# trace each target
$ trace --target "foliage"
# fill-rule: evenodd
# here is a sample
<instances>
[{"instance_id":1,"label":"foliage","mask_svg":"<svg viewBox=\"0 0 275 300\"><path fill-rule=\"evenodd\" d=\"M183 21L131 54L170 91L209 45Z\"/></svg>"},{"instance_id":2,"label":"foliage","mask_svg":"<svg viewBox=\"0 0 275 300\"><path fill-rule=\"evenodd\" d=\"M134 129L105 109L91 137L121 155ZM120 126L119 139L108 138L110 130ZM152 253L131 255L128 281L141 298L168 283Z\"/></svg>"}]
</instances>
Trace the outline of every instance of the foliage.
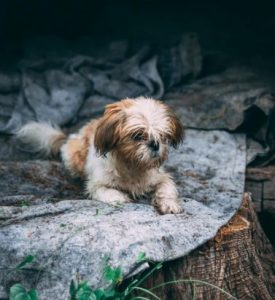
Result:
<instances>
[{"instance_id":1,"label":"foliage","mask_svg":"<svg viewBox=\"0 0 275 300\"><path fill-rule=\"evenodd\" d=\"M107 263L109 258L105 259L105 265L103 274L105 279L108 284L106 288L101 288L93 290L89 285L87 281L76 281L72 280L70 284L70 300L127 300L125 299L134 300L150 300L154 299L161 300L153 291L156 289L167 285L183 283L191 284L194 289L196 285L207 285L219 291L230 298L235 300L237 299L222 289L216 286L201 280L185 279L166 282L150 289L141 288L141 284L158 269L162 268L162 263L155 264L151 270L142 274L135 279L129 282L126 286L122 288L121 284L123 280L123 273L121 267L112 267ZM34 288L29 291L26 291L24 287L19 283L15 283L10 289L9 300L38 300L38 293ZM28 255L22 262L15 267L16 270L22 270L28 264L34 260L35 256ZM145 252L140 252L137 258L138 265L139 265L145 262L150 262L146 257ZM131 296L135 290L146 296ZM195 299L195 293L192 298Z\"/></svg>"},{"instance_id":2,"label":"foliage","mask_svg":"<svg viewBox=\"0 0 275 300\"><path fill-rule=\"evenodd\" d=\"M31 263L35 258L35 256L31 255L27 255L29 256L26 256L24 260L19 264L15 267L18 271L18 269L24 269L22 268L26 266L26 265Z\"/></svg>"},{"instance_id":3,"label":"foliage","mask_svg":"<svg viewBox=\"0 0 275 300\"><path fill-rule=\"evenodd\" d=\"M18 284L14 284L10 289L10 293L9 298L11 300L38 300L38 295L36 290L32 289L31 290L27 292L23 286L21 284L17 283Z\"/></svg>"},{"instance_id":4,"label":"foliage","mask_svg":"<svg viewBox=\"0 0 275 300\"><path fill-rule=\"evenodd\" d=\"M114 300L119 299L124 299L122 294L117 291L117 286L123 281L122 271L120 267L114 268L110 266L106 266L104 269L104 279L110 282L110 286L105 289L100 289L92 290L86 281L80 283L76 283L73 281L71 281L70 288L70 300L103 300L112 299Z\"/></svg>"}]
</instances>

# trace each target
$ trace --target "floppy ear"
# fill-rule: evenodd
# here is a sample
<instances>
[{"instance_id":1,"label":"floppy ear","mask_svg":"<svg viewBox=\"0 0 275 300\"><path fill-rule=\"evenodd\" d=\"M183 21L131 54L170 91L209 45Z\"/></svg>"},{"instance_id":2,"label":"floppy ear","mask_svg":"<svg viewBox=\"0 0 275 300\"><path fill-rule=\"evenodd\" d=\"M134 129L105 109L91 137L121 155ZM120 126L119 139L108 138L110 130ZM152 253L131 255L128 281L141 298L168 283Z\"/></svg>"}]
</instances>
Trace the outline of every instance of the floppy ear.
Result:
<instances>
[{"instance_id":1,"label":"floppy ear","mask_svg":"<svg viewBox=\"0 0 275 300\"><path fill-rule=\"evenodd\" d=\"M115 148L116 145L119 140L122 127L122 125L125 119L125 115L122 110L121 103L114 103L106 106L105 112L103 116L99 121L97 128L95 132L94 143L96 151L102 155L106 154Z\"/></svg>"},{"instance_id":2,"label":"floppy ear","mask_svg":"<svg viewBox=\"0 0 275 300\"><path fill-rule=\"evenodd\" d=\"M171 144L176 149L183 140L185 135L185 131L183 126L181 122L175 113L169 108L167 108L169 119L171 133L170 133L169 137Z\"/></svg>"}]
</instances>

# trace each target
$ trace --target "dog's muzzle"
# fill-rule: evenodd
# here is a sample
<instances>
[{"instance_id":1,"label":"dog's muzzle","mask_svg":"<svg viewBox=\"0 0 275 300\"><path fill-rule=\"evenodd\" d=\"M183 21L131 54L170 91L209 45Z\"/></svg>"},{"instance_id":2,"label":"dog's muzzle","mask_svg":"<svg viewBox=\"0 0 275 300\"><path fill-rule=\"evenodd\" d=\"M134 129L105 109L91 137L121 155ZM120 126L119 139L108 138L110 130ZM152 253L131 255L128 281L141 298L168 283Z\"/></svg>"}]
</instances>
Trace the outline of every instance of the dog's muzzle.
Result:
<instances>
[{"instance_id":1,"label":"dog's muzzle","mask_svg":"<svg viewBox=\"0 0 275 300\"><path fill-rule=\"evenodd\" d=\"M154 140L151 140L148 145L148 146L150 149L152 153L153 158L154 157L159 156L159 150L160 146L159 143Z\"/></svg>"}]
</instances>

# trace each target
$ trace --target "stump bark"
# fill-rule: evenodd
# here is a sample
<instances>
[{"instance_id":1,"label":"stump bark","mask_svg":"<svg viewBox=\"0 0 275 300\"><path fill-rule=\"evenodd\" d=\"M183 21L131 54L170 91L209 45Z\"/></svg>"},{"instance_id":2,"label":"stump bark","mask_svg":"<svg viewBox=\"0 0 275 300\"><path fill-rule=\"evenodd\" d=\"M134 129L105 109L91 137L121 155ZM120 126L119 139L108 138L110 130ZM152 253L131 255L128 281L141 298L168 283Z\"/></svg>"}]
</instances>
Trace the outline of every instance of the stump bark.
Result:
<instances>
[{"instance_id":1,"label":"stump bark","mask_svg":"<svg viewBox=\"0 0 275 300\"><path fill-rule=\"evenodd\" d=\"M247 168L246 173L246 177L245 190L251 193L252 198L254 207L258 215L261 224L265 232L273 245L275 245L275 236L274 232L275 224L275 166L271 165L266 167L251 167Z\"/></svg>"},{"instance_id":2,"label":"stump bark","mask_svg":"<svg viewBox=\"0 0 275 300\"><path fill-rule=\"evenodd\" d=\"M144 287L151 288L163 283L175 280L186 279L200 280L211 284L231 294L232 298L216 288L212 287L207 284L195 283L175 283L153 290L162 300L171 300L202 299L206 300L233 299L241 299L270 300L275 299L275 259L274 252L259 223L249 194L245 193L241 208L228 224L220 229L214 239L184 257L164 264L162 269L156 272L145 282Z\"/></svg>"},{"instance_id":3,"label":"stump bark","mask_svg":"<svg viewBox=\"0 0 275 300\"><path fill-rule=\"evenodd\" d=\"M275 220L275 165L271 165L266 167L261 167L247 168L246 175L246 190L251 192L254 205L257 212L268 212L273 215Z\"/></svg>"}]
</instances>

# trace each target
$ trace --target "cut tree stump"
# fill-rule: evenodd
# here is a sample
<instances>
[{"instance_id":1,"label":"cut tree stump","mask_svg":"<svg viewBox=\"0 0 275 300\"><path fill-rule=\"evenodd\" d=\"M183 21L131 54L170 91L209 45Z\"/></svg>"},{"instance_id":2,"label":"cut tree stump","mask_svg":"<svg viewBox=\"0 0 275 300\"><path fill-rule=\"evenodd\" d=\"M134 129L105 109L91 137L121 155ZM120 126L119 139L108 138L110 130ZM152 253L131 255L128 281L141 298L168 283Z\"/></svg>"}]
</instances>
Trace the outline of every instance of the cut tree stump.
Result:
<instances>
[{"instance_id":1,"label":"cut tree stump","mask_svg":"<svg viewBox=\"0 0 275 300\"><path fill-rule=\"evenodd\" d=\"M275 256L271 245L269 241L266 237L259 223L249 194L245 193L242 205L237 213L226 226L222 227L218 232L215 238L186 256L173 261L164 263L163 268L152 274L143 286L149 289L163 283L175 280L186 279L200 280L211 284L227 292L234 297L231 297L215 288L205 284L195 283L186 283L170 284L160 288L152 290L163 300L175 300L202 299L206 300L233 299L241 299L270 300L275 299ZM143 296L148 298L148 294Z\"/></svg>"},{"instance_id":2,"label":"cut tree stump","mask_svg":"<svg viewBox=\"0 0 275 300\"><path fill-rule=\"evenodd\" d=\"M259 168L247 168L246 175L246 191L251 192L253 201L257 212L262 212L267 211L275 217L275 166L270 166Z\"/></svg>"},{"instance_id":3,"label":"cut tree stump","mask_svg":"<svg viewBox=\"0 0 275 300\"><path fill-rule=\"evenodd\" d=\"M252 198L254 207L259 216L260 222L265 232L269 238L274 247L275 245L275 236L274 232L275 224L275 166L271 165L266 167L249 167L246 171L246 175L245 190L250 193Z\"/></svg>"}]
</instances>

